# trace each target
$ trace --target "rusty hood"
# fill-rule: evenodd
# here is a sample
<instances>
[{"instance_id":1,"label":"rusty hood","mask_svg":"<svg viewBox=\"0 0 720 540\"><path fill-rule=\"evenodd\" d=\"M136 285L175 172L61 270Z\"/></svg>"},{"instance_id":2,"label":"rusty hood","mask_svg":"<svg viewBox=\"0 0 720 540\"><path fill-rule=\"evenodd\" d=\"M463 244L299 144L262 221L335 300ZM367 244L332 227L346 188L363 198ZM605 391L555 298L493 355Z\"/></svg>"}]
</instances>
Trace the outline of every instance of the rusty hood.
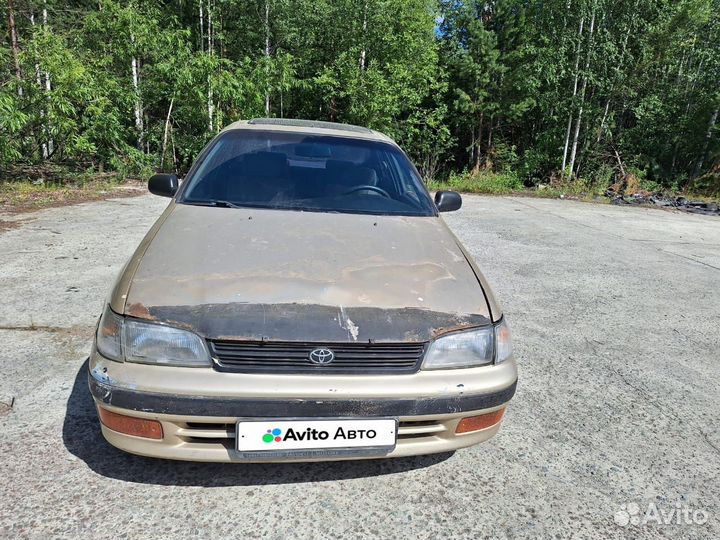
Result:
<instances>
[{"instance_id":1,"label":"rusty hood","mask_svg":"<svg viewBox=\"0 0 720 540\"><path fill-rule=\"evenodd\" d=\"M125 304L125 314L192 329L205 337L221 339L258 339L300 341L424 341L438 334L458 328L490 324L488 305L478 279L450 231L439 217L405 217L174 205L135 266Z\"/></svg>"}]
</instances>

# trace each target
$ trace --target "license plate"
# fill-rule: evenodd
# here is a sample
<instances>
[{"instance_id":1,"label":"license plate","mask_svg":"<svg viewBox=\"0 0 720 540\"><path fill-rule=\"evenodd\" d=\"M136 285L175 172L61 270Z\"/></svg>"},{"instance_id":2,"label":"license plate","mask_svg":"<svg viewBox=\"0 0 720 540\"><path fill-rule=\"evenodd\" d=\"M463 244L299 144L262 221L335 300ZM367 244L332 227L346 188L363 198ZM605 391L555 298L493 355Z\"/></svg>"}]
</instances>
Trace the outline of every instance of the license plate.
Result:
<instances>
[{"instance_id":1,"label":"license plate","mask_svg":"<svg viewBox=\"0 0 720 540\"><path fill-rule=\"evenodd\" d=\"M268 420L242 419L238 421L236 433L236 450L242 454L238 457L265 459L278 458L327 457L347 455L369 456L387 454L395 448L397 435L397 418L345 419L340 418L322 419L288 419Z\"/></svg>"}]
</instances>

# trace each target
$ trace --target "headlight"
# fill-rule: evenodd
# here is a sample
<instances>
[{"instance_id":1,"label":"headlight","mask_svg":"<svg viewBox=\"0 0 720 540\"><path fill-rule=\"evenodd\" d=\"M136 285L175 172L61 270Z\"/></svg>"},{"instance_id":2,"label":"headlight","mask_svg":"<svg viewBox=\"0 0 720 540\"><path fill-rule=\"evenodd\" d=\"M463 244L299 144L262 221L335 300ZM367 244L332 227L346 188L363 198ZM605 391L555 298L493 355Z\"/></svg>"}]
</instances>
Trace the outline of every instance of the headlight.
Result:
<instances>
[{"instance_id":1,"label":"headlight","mask_svg":"<svg viewBox=\"0 0 720 540\"><path fill-rule=\"evenodd\" d=\"M476 367L494 363L498 364L510 358L512 351L509 332L504 319L496 325L468 331L460 332L441 337L432 342L426 355L423 365L423 369L439 369Z\"/></svg>"},{"instance_id":2,"label":"headlight","mask_svg":"<svg viewBox=\"0 0 720 540\"><path fill-rule=\"evenodd\" d=\"M495 363L498 364L504 362L512 356L513 351L510 333L508 326L504 318L495 326Z\"/></svg>"},{"instance_id":3,"label":"headlight","mask_svg":"<svg viewBox=\"0 0 720 540\"><path fill-rule=\"evenodd\" d=\"M100 320L96 337L96 342L97 350L104 356L113 360L119 361L123 361L122 346L122 330L123 318L114 313L107 305L106 308Z\"/></svg>"},{"instance_id":4,"label":"headlight","mask_svg":"<svg viewBox=\"0 0 720 540\"><path fill-rule=\"evenodd\" d=\"M211 365L209 353L203 339L192 332L165 326L126 319L112 312L108 305L101 319L98 329L96 340L98 352L104 356L113 360L151 364L191 367L206 367Z\"/></svg>"}]
</instances>

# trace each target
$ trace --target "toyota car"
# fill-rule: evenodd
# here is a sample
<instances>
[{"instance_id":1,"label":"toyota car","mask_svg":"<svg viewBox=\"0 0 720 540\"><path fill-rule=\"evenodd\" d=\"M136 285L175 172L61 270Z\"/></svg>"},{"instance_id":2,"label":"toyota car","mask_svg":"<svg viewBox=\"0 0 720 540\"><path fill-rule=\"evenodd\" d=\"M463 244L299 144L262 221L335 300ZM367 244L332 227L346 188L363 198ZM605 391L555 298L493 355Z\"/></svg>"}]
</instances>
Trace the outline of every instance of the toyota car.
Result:
<instances>
[{"instance_id":1,"label":"toyota car","mask_svg":"<svg viewBox=\"0 0 720 540\"><path fill-rule=\"evenodd\" d=\"M446 452L483 442L497 433L516 386L517 374L508 327L501 308L477 265L439 215L462 207L460 194L442 190L431 197L406 154L389 137L367 128L333 123L296 120L257 119L230 124L205 148L181 184L173 174L157 174L149 180L149 191L171 200L119 275L101 316L89 361L89 383L105 439L116 448L140 455L171 459L228 462L301 461L390 457Z\"/></svg>"}]
</instances>

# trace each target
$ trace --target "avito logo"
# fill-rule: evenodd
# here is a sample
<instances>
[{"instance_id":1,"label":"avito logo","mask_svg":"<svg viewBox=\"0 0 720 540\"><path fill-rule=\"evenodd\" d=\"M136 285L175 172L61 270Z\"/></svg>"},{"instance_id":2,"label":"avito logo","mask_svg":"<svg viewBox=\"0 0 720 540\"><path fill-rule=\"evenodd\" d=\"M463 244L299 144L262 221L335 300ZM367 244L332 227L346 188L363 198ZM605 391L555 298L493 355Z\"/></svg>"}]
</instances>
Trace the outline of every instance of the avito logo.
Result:
<instances>
[{"instance_id":1,"label":"avito logo","mask_svg":"<svg viewBox=\"0 0 720 540\"><path fill-rule=\"evenodd\" d=\"M266 434L263 435L262 440L267 443L270 443L274 441L278 442L282 441L282 430L278 428L268 429Z\"/></svg>"},{"instance_id":2,"label":"avito logo","mask_svg":"<svg viewBox=\"0 0 720 540\"><path fill-rule=\"evenodd\" d=\"M283 437L281 428L268 429L266 433L262 435L262 440L267 443L287 441L311 441L326 440L330 438L330 432L323 430L319 430L307 427L305 430L295 430L289 427ZM338 427L333 436L332 440L374 439L377 434L375 430L371 429L345 429Z\"/></svg>"}]
</instances>

